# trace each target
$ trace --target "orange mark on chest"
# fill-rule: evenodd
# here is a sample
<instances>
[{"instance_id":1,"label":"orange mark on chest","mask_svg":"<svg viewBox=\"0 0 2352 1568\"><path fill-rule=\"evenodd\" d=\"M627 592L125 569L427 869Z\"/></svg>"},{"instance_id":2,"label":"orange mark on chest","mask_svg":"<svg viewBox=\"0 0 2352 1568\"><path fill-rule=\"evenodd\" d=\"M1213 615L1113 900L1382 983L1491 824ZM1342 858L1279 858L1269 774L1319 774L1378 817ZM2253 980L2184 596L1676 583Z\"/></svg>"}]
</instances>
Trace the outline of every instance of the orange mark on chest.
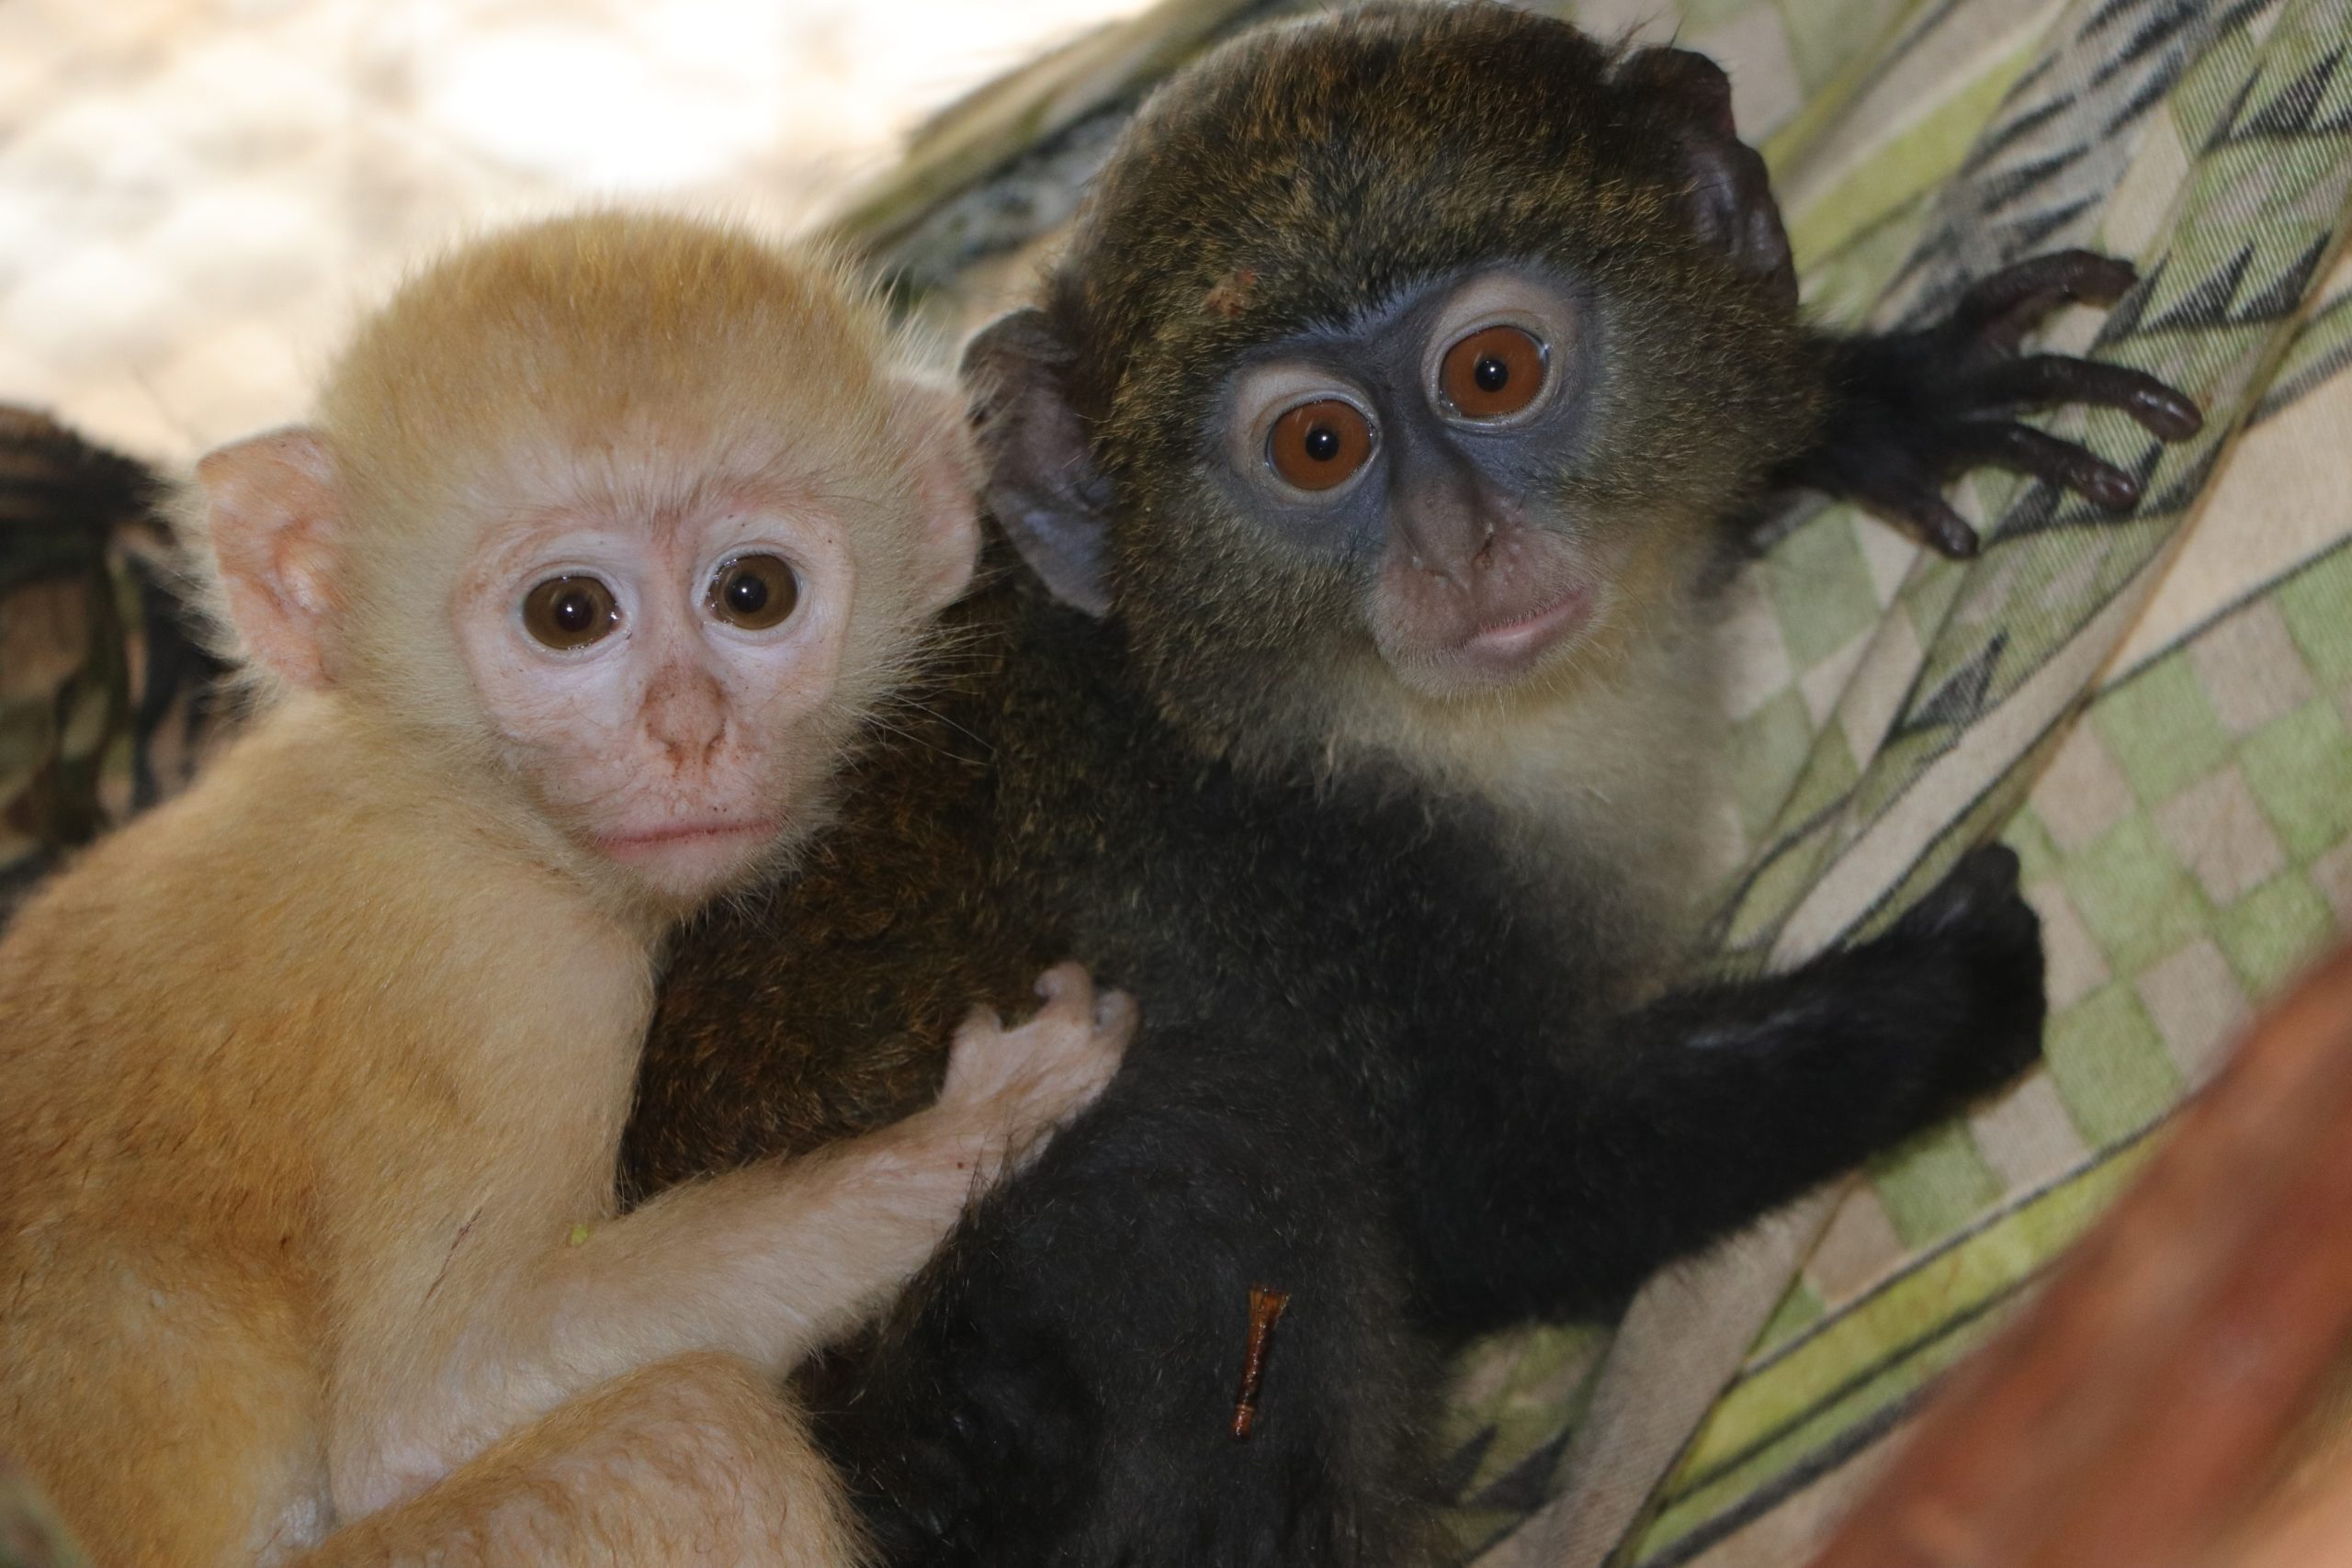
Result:
<instances>
[{"instance_id":1,"label":"orange mark on chest","mask_svg":"<svg viewBox=\"0 0 2352 1568\"><path fill-rule=\"evenodd\" d=\"M1230 1433L1236 1441L1246 1440L1254 1431L1258 1403L1273 1334L1290 1299L1287 1292L1253 1284L1250 1291L1249 1328L1239 1387Z\"/></svg>"}]
</instances>

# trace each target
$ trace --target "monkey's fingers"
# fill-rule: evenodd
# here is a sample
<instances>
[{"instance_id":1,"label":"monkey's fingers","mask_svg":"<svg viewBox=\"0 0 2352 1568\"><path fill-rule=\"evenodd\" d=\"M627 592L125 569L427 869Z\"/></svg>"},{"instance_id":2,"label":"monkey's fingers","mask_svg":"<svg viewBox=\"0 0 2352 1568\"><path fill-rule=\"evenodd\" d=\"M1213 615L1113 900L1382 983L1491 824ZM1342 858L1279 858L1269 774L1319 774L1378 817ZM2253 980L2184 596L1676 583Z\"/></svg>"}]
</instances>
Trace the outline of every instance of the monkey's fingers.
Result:
<instances>
[{"instance_id":1,"label":"monkey's fingers","mask_svg":"<svg viewBox=\"0 0 2352 1568\"><path fill-rule=\"evenodd\" d=\"M1926 547L1949 558L1964 559L1976 556L1981 543L1976 530L1944 500L1935 480L1922 472L1907 471L1855 490L1851 498L1861 506L1915 536Z\"/></svg>"},{"instance_id":2,"label":"monkey's fingers","mask_svg":"<svg viewBox=\"0 0 2352 1568\"><path fill-rule=\"evenodd\" d=\"M945 1076L937 1100L944 1107L978 1104L1001 1090L1004 1082L1018 1070L1020 1053L1011 1043L1012 1032L994 1010L985 1005L974 1005L954 1032Z\"/></svg>"},{"instance_id":3,"label":"monkey's fingers","mask_svg":"<svg viewBox=\"0 0 2352 1568\"><path fill-rule=\"evenodd\" d=\"M2122 511L2138 502L2141 486L2133 477L2073 443L2066 442L2028 425L2014 423L1972 422L1952 427L1942 450L1956 469L1987 465L2037 479L2078 494L2108 510Z\"/></svg>"},{"instance_id":4,"label":"monkey's fingers","mask_svg":"<svg viewBox=\"0 0 2352 1568\"><path fill-rule=\"evenodd\" d=\"M1926 938L1944 935L1984 912L2018 897L2020 863L2014 850L1994 841L1975 846L1965 853L1939 884L1924 895L1899 921L1899 928Z\"/></svg>"},{"instance_id":5,"label":"monkey's fingers","mask_svg":"<svg viewBox=\"0 0 2352 1568\"><path fill-rule=\"evenodd\" d=\"M2154 377L2132 367L2058 355L2035 355L2003 362L1969 379L1964 390L1969 402L1979 408L2045 408L2069 403L2120 409L2161 440L2178 441L2193 436L2202 428L2201 413L2188 397Z\"/></svg>"},{"instance_id":6,"label":"monkey's fingers","mask_svg":"<svg viewBox=\"0 0 2352 1568\"><path fill-rule=\"evenodd\" d=\"M1123 991L1114 990L1099 994L1095 1006L1094 1018L1097 1032L1114 1048L1123 1052L1139 1026L1140 1014L1139 1006L1132 996Z\"/></svg>"},{"instance_id":7,"label":"monkey's fingers","mask_svg":"<svg viewBox=\"0 0 2352 1568\"><path fill-rule=\"evenodd\" d=\"M1068 961L1052 967L1041 975L1035 987L1035 994L1050 1006L1065 996L1091 997L1091 976L1083 965L1073 961Z\"/></svg>"},{"instance_id":8,"label":"monkey's fingers","mask_svg":"<svg viewBox=\"0 0 2352 1568\"><path fill-rule=\"evenodd\" d=\"M2024 333L2062 304L2079 302L2110 306L2137 281L2136 269L2128 262L2079 248L2053 253L2018 263L1976 282L1963 293L1944 330L1965 341L2012 351Z\"/></svg>"}]
</instances>

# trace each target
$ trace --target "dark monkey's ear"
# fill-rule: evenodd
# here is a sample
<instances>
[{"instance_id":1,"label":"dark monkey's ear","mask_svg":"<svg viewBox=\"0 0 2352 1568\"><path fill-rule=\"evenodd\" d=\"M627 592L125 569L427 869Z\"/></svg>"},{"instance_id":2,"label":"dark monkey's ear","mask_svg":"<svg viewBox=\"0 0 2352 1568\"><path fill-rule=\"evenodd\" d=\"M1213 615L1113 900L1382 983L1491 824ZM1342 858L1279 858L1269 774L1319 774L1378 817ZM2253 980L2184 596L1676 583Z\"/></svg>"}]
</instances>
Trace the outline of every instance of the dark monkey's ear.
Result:
<instances>
[{"instance_id":1,"label":"dark monkey's ear","mask_svg":"<svg viewBox=\"0 0 2352 1568\"><path fill-rule=\"evenodd\" d=\"M1619 83L1664 105L1679 125L1683 161L1691 181L1687 200L1691 224L1702 238L1719 247L1741 271L1767 281L1784 303L1794 306L1797 286L1789 243L1761 155L1739 141L1733 116L1730 82L1720 67L1702 54L1658 46L1638 51L1620 69Z\"/></svg>"},{"instance_id":2,"label":"dark monkey's ear","mask_svg":"<svg viewBox=\"0 0 2352 1568\"><path fill-rule=\"evenodd\" d=\"M1073 356L1040 310L1025 309L1003 316L978 333L965 350L959 372L967 395L982 468L981 499L1022 556L1057 600L1099 619L1111 608L1106 541L1111 490L1094 464L1083 423L1069 402L1060 375Z\"/></svg>"}]
</instances>

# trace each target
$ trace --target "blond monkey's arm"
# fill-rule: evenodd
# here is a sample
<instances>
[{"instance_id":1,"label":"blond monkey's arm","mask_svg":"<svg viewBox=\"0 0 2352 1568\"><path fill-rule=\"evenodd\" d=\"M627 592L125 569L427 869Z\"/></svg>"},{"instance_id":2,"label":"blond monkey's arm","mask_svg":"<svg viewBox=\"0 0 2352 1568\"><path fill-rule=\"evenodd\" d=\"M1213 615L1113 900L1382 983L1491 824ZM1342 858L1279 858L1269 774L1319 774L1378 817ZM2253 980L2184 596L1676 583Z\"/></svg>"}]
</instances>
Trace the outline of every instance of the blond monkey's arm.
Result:
<instances>
[{"instance_id":1,"label":"blond monkey's arm","mask_svg":"<svg viewBox=\"0 0 2352 1568\"><path fill-rule=\"evenodd\" d=\"M334 1463L338 1506L349 1516L407 1497L508 1433L588 1390L658 1359L699 1351L722 1351L778 1373L878 1309L925 1261L978 1190L1094 1099L1108 1081L1136 1023L1134 1004L1121 993L1096 994L1083 969L1064 964L1040 982L1047 1005L1017 1029L978 1012L958 1030L941 1100L899 1124L818 1155L755 1167L668 1191L630 1213L535 1257L480 1294L447 1356L428 1358L427 1376L373 1376L369 1386L400 1389L397 1410L350 1408Z\"/></svg>"},{"instance_id":2,"label":"blond monkey's arm","mask_svg":"<svg viewBox=\"0 0 2352 1568\"><path fill-rule=\"evenodd\" d=\"M1096 994L1083 968L1063 964L1039 983L1046 1007L1017 1029L978 1012L958 1030L943 1093L936 1105L890 1128L810 1156L752 1168L669 1191L551 1258L533 1280L552 1327L550 1352L574 1388L626 1371L621 1359L700 1348L721 1349L782 1371L864 1320L923 1264L977 1190L1096 1097L1109 1079L1136 1025L1134 1004L1120 993Z\"/></svg>"},{"instance_id":3,"label":"blond monkey's arm","mask_svg":"<svg viewBox=\"0 0 2352 1568\"><path fill-rule=\"evenodd\" d=\"M791 1564L795 1568L854 1568L866 1562L839 1479L811 1441L799 1413L768 1372L734 1358L705 1353L655 1362L567 1402L545 1417L503 1437L416 1495L349 1522L282 1568L512 1568L515 1565L663 1564L670 1568L742 1568L746 1564Z\"/></svg>"}]
</instances>

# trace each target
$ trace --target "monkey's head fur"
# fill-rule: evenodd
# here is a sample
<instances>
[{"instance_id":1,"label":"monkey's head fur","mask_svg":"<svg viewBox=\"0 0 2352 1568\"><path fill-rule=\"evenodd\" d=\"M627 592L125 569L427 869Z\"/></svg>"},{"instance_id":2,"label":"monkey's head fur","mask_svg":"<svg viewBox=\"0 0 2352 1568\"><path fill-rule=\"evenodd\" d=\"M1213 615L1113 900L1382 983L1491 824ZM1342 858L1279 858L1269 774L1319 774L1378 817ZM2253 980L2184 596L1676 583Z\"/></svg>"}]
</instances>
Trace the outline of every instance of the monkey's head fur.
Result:
<instances>
[{"instance_id":1,"label":"monkey's head fur","mask_svg":"<svg viewBox=\"0 0 2352 1568\"><path fill-rule=\"evenodd\" d=\"M950 398L908 375L876 305L831 261L778 248L723 224L607 212L524 226L462 247L419 272L360 327L327 378L314 424L252 439L207 457L188 513L237 649L271 687L324 694L511 805L515 821L561 841L550 854L628 892L692 903L798 837L854 728L907 662L926 616L967 581L974 536L967 458Z\"/></svg>"},{"instance_id":2,"label":"monkey's head fur","mask_svg":"<svg viewBox=\"0 0 2352 1568\"><path fill-rule=\"evenodd\" d=\"M1613 51L1557 20L1488 4L1376 5L1244 35L1167 85L1140 111L1091 191L1040 310L1004 319L966 357L990 468L989 507L1060 597L1121 619L1160 703L1212 746L1246 751L1269 730L1324 743L1337 671L1354 671L1389 704L1507 706L1589 681L1647 633L1645 606L1679 603L1714 554L1721 519L1810 428L1792 272L1759 160L1736 141L1723 74L1698 56L1670 50ZM1495 271L1534 279L1573 317L1572 342L1550 344L1557 388L1543 433L1454 427L1424 470L1461 470L1474 506L1539 556L1586 625L1549 657L1473 681L1414 652L1410 570L1429 564L1376 528L1272 525L1234 461L1225 434L1238 377L1275 351L1342 371L1375 423L1422 359L1375 362L1372 339L1442 311L1446 291ZM1366 484L1404 495L1409 443L1395 420ZM1061 480L1038 474L1083 442Z\"/></svg>"}]
</instances>

